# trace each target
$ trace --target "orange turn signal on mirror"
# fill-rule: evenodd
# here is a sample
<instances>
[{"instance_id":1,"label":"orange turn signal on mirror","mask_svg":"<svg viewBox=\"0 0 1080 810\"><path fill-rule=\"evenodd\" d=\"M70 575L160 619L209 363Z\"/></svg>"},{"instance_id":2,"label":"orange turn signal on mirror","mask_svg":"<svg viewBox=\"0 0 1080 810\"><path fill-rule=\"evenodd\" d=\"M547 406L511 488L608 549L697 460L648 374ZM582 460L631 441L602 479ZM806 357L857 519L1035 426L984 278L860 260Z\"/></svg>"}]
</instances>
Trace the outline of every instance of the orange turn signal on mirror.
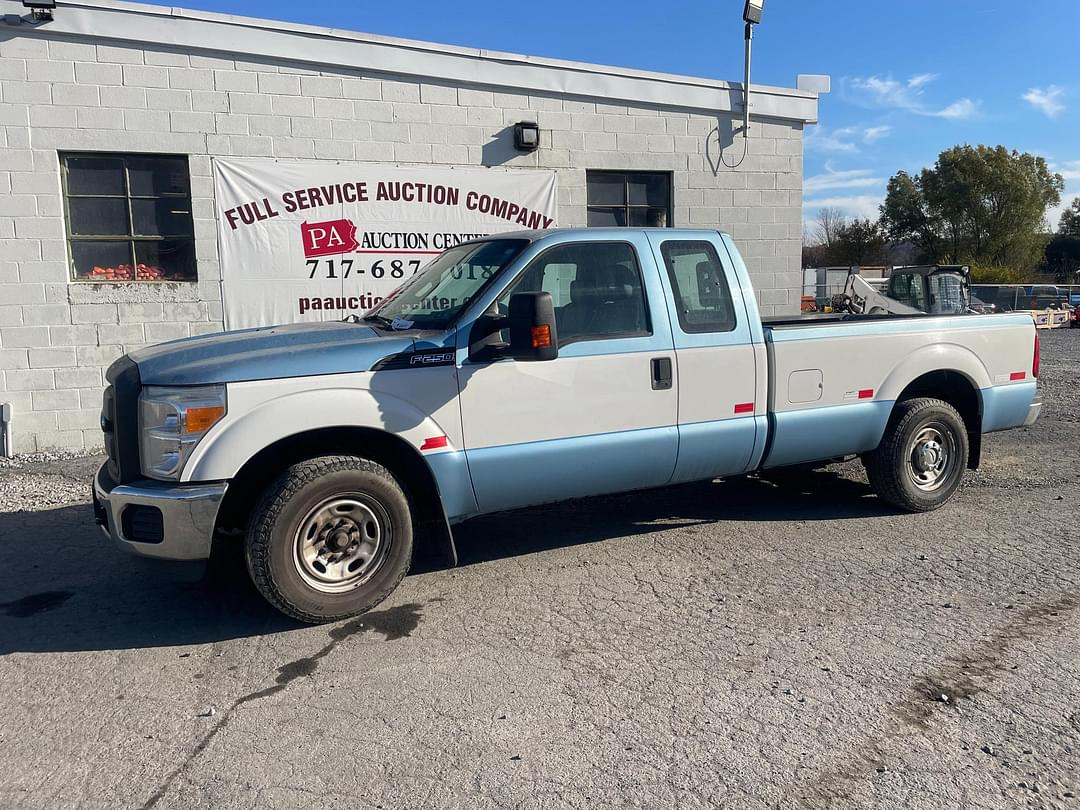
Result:
<instances>
[{"instance_id":1,"label":"orange turn signal on mirror","mask_svg":"<svg viewBox=\"0 0 1080 810\"><path fill-rule=\"evenodd\" d=\"M206 431L225 415L225 406L217 405L188 408L185 413L184 426L186 433L201 433Z\"/></svg>"},{"instance_id":2,"label":"orange turn signal on mirror","mask_svg":"<svg viewBox=\"0 0 1080 810\"><path fill-rule=\"evenodd\" d=\"M533 349L547 348L551 347L552 343L549 325L545 324L531 327L531 341Z\"/></svg>"}]
</instances>

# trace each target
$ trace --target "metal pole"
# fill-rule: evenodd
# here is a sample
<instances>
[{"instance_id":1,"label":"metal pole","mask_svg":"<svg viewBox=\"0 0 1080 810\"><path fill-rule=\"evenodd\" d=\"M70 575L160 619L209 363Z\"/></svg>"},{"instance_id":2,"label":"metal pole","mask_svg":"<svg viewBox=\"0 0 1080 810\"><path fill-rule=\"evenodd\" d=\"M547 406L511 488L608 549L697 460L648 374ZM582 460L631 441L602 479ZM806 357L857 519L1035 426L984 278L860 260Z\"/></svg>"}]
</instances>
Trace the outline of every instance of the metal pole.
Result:
<instances>
[{"instance_id":1,"label":"metal pole","mask_svg":"<svg viewBox=\"0 0 1080 810\"><path fill-rule=\"evenodd\" d=\"M744 138L747 138L749 133L750 109L750 86L751 66L752 44L752 24L748 22L745 26L744 38L745 42L744 75L744 121L743 132Z\"/></svg>"},{"instance_id":2,"label":"metal pole","mask_svg":"<svg viewBox=\"0 0 1080 810\"><path fill-rule=\"evenodd\" d=\"M13 414L13 408L11 403L0 403L0 426L2 426L3 452L3 456L9 458L14 458L13 446L12 431L11 425Z\"/></svg>"}]
</instances>

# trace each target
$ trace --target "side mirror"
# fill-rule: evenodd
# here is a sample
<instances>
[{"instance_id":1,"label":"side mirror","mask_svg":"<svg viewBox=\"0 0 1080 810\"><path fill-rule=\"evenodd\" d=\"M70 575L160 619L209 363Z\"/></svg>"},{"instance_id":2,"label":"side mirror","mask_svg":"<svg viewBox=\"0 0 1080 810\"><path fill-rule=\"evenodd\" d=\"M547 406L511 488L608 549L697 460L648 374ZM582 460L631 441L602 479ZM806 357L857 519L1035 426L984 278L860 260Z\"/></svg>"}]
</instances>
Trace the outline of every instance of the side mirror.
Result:
<instances>
[{"instance_id":1,"label":"side mirror","mask_svg":"<svg viewBox=\"0 0 1080 810\"><path fill-rule=\"evenodd\" d=\"M558 339L552 297L548 292L527 292L513 294L509 301L509 314L507 319L510 333L510 354L515 360L528 361L542 361L555 359L558 355Z\"/></svg>"}]
</instances>

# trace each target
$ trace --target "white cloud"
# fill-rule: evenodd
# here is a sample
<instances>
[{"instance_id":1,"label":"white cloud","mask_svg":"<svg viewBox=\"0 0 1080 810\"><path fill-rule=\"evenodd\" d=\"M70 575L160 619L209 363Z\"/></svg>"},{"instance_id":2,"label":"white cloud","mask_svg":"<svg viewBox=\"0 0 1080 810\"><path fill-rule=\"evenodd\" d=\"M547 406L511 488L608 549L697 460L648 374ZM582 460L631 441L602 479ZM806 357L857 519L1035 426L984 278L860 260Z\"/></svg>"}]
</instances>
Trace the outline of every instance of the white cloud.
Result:
<instances>
[{"instance_id":1,"label":"white cloud","mask_svg":"<svg viewBox=\"0 0 1080 810\"><path fill-rule=\"evenodd\" d=\"M840 153L849 153L858 152L858 147L850 139L855 133L855 129L848 127L831 131L819 124L804 137L804 149L809 152Z\"/></svg>"},{"instance_id":2,"label":"white cloud","mask_svg":"<svg viewBox=\"0 0 1080 810\"><path fill-rule=\"evenodd\" d=\"M979 103L965 97L960 99L944 108L933 112L923 113L951 120L960 120L972 118L977 114Z\"/></svg>"},{"instance_id":3,"label":"white cloud","mask_svg":"<svg viewBox=\"0 0 1080 810\"><path fill-rule=\"evenodd\" d=\"M978 112L979 102L965 97L957 100L942 108L938 108L928 105L923 97L925 87L939 78L936 74L924 73L912 76L906 81L900 81L888 76L884 77L877 75L866 77L857 77L850 79L850 86L863 101L873 106L901 110L923 116L938 117L954 120L973 117Z\"/></svg>"},{"instance_id":4,"label":"white cloud","mask_svg":"<svg viewBox=\"0 0 1080 810\"><path fill-rule=\"evenodd\" d=\"M1062 101L1065 94L1065 89L1055 85L1051 85L1045 88L1031 88L1020 97L1049 118L1055 118L1066 108Z\"/></svg>"},{"instance_id":5,"label":"white cloud","mask_svg":"<svg viewBox=\"0 0 1080 810\"><path fill-rule=\"evenodd\" d=\"M882 125L880 126L874 126L864 129L863 134L863 141L866 143L872 143L876 141L889 136L892 130L892 126Z\"/></svg>"},{"instance_id":6,"label":"white cloud","mask_svg":"<svg viewBox=\"0 0 1080 810\"><path fill-rule=\"evenodd\" d=\"M1080 181L1080 160L1071 160L1051 165L1051 168L1054 172L1061 173L1067 184L1071 181Z\"/></svg>"},{"instance_id":7,"label":"white cloud","mask_svg":"<svg viewBox=\"0 0 1080 810\"><path fill-rule=\"evenodd\" d=\"M813 219L819 209L826 207L837 208L846 216L850 218L864 218L876 220L879 214L879 207L883 200L883 195L839 195L804 201L804 216L808 221Z\"/></svg>"},{"instance_id":8,"label":"white cloud","mask_svg":"<svg viewBox=\"0 0 1080 810\"><path fill-rule=\"evenodd\" d=\"M873 176L870 170L863 169L843 170L836 170L828 162L825 167L825 173L807 178L804 182L804 193L813 194L828 190L870 188L881 186L885 183L883 178Z\"/></svg>"},{"instance_id":9,"label":"white cloud","mask_svg":"<svg viewBox=\"0 0 1080 810\"><path fill-rule=\"evenodd\" d=\"M916 90L934 81L938 78L938 74L928 73L921 74L918 74L909 78L907 85L909 89Z\"/></svg>"}]
</instances>

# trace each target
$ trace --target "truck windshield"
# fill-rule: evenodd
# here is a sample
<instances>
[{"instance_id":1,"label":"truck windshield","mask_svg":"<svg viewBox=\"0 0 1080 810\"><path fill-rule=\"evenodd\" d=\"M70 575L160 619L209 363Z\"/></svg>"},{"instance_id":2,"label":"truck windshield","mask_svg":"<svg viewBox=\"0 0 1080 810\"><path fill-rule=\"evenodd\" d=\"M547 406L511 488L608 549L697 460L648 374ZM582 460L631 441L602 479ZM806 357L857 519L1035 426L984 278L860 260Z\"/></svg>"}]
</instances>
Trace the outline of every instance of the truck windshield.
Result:
<instances>
[{"instance_id":1,"label":"truck windshield","mask_svg":"<svg viewBox=\"0 0 1080 810\"><path fill-rule=\"evenodd\" d=\"M363 320L377 322L390 329L442 329L447 327L457 315L483 287L521 252L529 241L522 239L493 239L480 242L468 243L449 249L436 258L423 270L392 293L364 316Z\"/></svg>"}]
</instances>

